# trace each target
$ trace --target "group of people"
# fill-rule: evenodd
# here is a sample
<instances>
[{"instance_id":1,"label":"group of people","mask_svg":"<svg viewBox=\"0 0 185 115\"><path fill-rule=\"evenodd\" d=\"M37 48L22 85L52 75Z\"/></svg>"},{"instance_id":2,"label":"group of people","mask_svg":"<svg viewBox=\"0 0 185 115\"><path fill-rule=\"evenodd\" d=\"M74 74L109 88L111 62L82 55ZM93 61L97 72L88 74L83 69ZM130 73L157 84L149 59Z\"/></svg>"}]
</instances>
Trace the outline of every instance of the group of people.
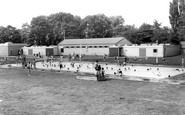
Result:
<instances>
[{"instance_id":1,"label":"group of people","mask_svg":"<svg viewBox=\"0 0 185 115\"><path fill-rule=\"evenodd\" d=\"M22 55L23 56L18 56L17 58L17 62L15 63L19 64L21 60L22 68L25 69L25 68L28 69L28 74L30 77L31 72L31 69L36 69L36 60L35 59L29 60L26 59L26 56Z\"/></svg>"},{"instance_id":2,"label":"group of people","mask_svg":"<svg viewBox=\"0 0 185 115\"><path fill-rule=\"evenodd\" d=\"M97 81L104 81L105 79L105 71L103 67L102 68L100 64L98 64L98 61L96 61L95 67L96 73Z\"/></svg>"}]
</instances>

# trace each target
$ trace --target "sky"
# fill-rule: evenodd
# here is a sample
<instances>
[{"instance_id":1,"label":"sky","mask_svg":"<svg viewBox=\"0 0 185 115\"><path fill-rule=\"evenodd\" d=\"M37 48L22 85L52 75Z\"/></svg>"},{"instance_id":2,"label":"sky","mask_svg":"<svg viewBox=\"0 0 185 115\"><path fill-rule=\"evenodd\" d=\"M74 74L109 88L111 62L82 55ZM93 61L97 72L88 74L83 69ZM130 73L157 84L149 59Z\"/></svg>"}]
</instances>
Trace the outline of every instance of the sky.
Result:
<instances>
[{"instance_id":1,"label":"sky","mask_svg":"<svg viewBox=\"0 0 185 115\"><path fill-rule=\"evenodd\" d=\"M26 23L30 24L32 18L42 15L48 16L55 13L62 12L70 13L75 16L75 15L79 16L83 18L89 15L104 14L109 17L110 16L120 16L120 15L124 18L125 22L124 24L127 25L133 25L133 24L137 27L144 23L153 24L153 20L158 20L158 22L162 23L162 26L166 26L170 27L169 18L169 3L173 0L0 0L0 26L2 26L6 27L7 25L11 25L19 29L21 29L22 23Z\"/></svg>"}]
</instances>

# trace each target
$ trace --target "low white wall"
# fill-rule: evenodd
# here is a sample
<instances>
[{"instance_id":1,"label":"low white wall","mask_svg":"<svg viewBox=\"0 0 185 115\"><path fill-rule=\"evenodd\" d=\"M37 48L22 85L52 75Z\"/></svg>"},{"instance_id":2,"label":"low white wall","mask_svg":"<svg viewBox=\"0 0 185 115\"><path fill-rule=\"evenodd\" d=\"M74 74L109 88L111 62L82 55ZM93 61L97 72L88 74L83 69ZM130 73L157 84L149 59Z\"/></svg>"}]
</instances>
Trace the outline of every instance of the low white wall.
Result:
<instances>
[{"instance_id":1,"label":"low white wall","mask_svg":"<svg viewBox=\"0 0 185 115\"><path fill-rule=\"evenodd\" d=\"M147 46L149 45L142 45L140 46L123 46L123 50L122 55L124 55L130 57L140 57L139 50L141 48L145 48L146 50L146 57L163 57L163 46L161 45ZM155 49L157 49L157 52L156 53L152 51Z\"/></svg>"},{"instance_id":2,"label":"low white wall","mask_svg":"<svg viewBox=\"0 0 185 115\"><path fill-rule=\"evenodd\" d=\"M28 55L28 51L29 47L22 47L23 53L24 55Z\"/></svg>"},{"instance_id":3,"label":"low white wall","mask_svg":"<svg viewBox=\"0 0 185 115\"><path fill-rule=\"evenodd\" d=\"M107 54L108 56L109 52L109 48L64 48L64 53L62 54L67 55L72 54L70 55L75 54L79 54L92 55L96 55L94 54L99 55L103 55ZM60 47L59 48L60 50Z\"/></svg>"},{"instance_id":4,"label":"low white wall","mask_svg":"<svg viewBox=\"0 0 185 115\"><path fill-rule=\"evenodd\" d=\"M24 55L28 55L28 50L31 49L32 49L33 53L33 56L35 54L39 54L40 52L40 55L44 55L45 57L46 53L46 48L53 48L53 54L55 55L59 55L59 48L56 46L52 46L48 47L44 46L38 47L40 46L33 46L31 47L23 47L22 50L23 48L23 53Z\"/></svg>"},{"instance_id":5,"label":"low white wall","mask_svg":"<svg viewBox=\"0 0 185 115\"><path fill-rule=\"evenodd\" d=\"M122 55L130 57L139 57L139 48L137 47L127 46L123 46L123 50Z\"/></svg>"},{"instance_id":6,"label":"low white wall","mask_svg":"<svg viewBox=\"0 0 185 115\"><path fill-rule=\"evenodd\" d=\"M40 52L40 55L46 55L46 47L35 47L31 48L33 49L33 54L39 54Z\"/></svg>"},{"instance_id":7,"label":"low white wall","mask_svg":"<svg viewBox=\"0 0 185 115\"><path fill-rule=\"evenodd\" d=\"M8 56L8 46L7 46L3 45L5 46L1 45L0 46L0 56Z\"/></svg>"},{"instance_id":8,"label":"low white wall","mask_svg":"<svg viewBox=\"0 0 185 115\"><path fill-rule=\"evenodd\" d=\"M149 46L147 47L146 48L146 57L163 57L163 46L150 46L152 47ZM157 52L156 53L152 51L155 49L157 49Z\"/></svg>"}]
</instances>

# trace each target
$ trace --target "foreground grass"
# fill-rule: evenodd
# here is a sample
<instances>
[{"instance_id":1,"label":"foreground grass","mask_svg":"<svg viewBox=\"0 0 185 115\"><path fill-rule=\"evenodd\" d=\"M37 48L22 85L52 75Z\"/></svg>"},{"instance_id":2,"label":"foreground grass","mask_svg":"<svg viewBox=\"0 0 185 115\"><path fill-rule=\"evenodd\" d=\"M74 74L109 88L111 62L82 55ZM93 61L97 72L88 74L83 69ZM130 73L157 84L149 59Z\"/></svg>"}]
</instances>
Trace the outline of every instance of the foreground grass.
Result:
<instances>
[{"instance_id":1,"label":"foreground grass","mask_svg":"<svg viewBox=\"0 0 185 115\"><path fill-rule=\"evenodd\" d=\"M77 74L67 73L46 72L34 71L31 76L27 76L27 71L23 70L13 69L0 69L0 97L3 101L0 104L0 114L7 115L72 115L127 115L178 115L185 114L185 85L171 85L163 83L137 82L133 81L119 80L112 80L101 82L80 80L76 79Z\"/></svg>"}]
</instances>

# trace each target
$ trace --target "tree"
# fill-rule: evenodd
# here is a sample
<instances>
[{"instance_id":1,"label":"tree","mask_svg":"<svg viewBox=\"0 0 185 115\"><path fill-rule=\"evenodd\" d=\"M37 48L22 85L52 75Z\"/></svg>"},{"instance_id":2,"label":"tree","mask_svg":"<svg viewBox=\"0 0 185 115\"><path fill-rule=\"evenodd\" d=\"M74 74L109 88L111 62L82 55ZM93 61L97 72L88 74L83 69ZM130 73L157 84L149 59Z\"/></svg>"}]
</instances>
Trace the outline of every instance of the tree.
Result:
<instances>
[{"instance_id":1,"label":"tree","mask_svg":"<svg viewBox=\"0 0 185 115\"><path fill-rule=\"evenodd\" d=\"M24 23L22 26L22 29L20 30L21 34L21 41L25 43L29 41L26 41L29 39L30 31L31 31L31 27L28 23Z\"/></svg>"},{"instance_id":2,"label":"tree","mask_svg":"<svg viewBox=\"0 0 185 115\"><path fill-rule=\"evenodd\" d=\"M37 17L32 19L31 23L30 36L28 40L29 44L34 45L32 44L41 45L48 45L47 42L47 36L50 31L50 26L47 20L47 17L45 16L39 16Z\"/></svg>"},{"instance_id":3,"label":"tree","mask_svg":"<svg viewBox=\"0 0 185 115\"><path fill-rule=\"evenodd\" d=\"M183 37L183 33L185 33L181 31L184 31L184 25L185 27L184 18L185 7L182 1L178 2L178 0L172 0L174 1L170 2L170 7L169 11L170 15L169 18L171 26L173 31L172 36L170 40L172 42L176 44L178 44L181 39L182 41Z\"/></svg>"},{"instance_id":4,"label":"tree","mask_svg":"<svg viewBox=\"0 0 185 115\"><path fill-rule=\"evenodd\" d=\"M162 23L160 23L156 20L154 20L152 27L153 31L153 35L151 39L152 42L154 42L158 41L160 44L161 39L160 41L161 32L162 28L161 27Z\"/></svg>"},{"instance_id":5,"label":"tree","mask_svg":"<svg viewBox=\"0 0 185 115\"><path fill-rule=\"evenodd\" d=\"M0 41L1 43L10 42L17 43L21 43L21 38L20 31L14 27L13 27L9 25L6 27L0 27Z\"/></svg>"},{"instance_id":6,"label":"tree","mask_svg":"<svg viewBox=\"0 0 185 115\"><path fill-rule=\"evenodd\" d=\"M139 28L137 32L136 32L138 39L137 37L138 40L139 45L141 43L148 43L152 42L151 38L153 37L153 30L152 25L145 23L143 23Z\"/></svg>"},{"instance_id":7,"label":"tree","mask_svg":"<svg viewBox=\"0 0 185 115\"><path fill-rule=\"evenodd\" d=\"M108 17L107 17L103 14L97 14L99 15L94 15L85 17L82 21L79 28L80 28L81 31L82 29L81 37L86 38L101 38L112 37L112 33L111 22Z\"/></svg>"},{"instance_id":8,"label":"tree","mask_svg":"<svg viewBox=\"0 0 185 115\"><path fill-rule=\"evenodd\" d=\"M79 35L78 32L79 32L78 28L81 22L81 18L77 16L73 16L73 15L69 13L65 13L61 12L59 13L53 14L48 17L48 21L51 26L50 34L50 38L54 38L50 40L51 42L51 44L55 45L57 44L64 39L64 37L68 39L71 38L75 37L76 39Z\"/></svg>"},{"instance_id":9,"label":"tree","mask_svg":"<svg viewBox=\"0 0 185 115\"><path fill-rule=\"evenodd\" d=\"M122 16L112 16L111 18L110 16L111 23L111 27L113 31L113 36L121 36L121 35L123 31L124 27L123 23L124 25L124 18L123 20Z\"/></svg>"},{"instance_id":10,"label":"tree","mask_svg":"<svg viewBox=\"0 0 185 115\"><path fill-rule=\"evenodd\" d=\"M123 27L123 31L122 31L120 36L123 36L129 40L133 43L138 43L136 42L137 40L136 35L135 35L138 30L135 26L136 25L126 25Z\"/></svg>"},{"instance_id":11,"label":"tree","mask_svg":"<svg viewBox=\"0 0 185 115\"><path fill-rule=\"evenodd\" d=\"M171 37L171 33L170 35L171 31L172 30L167 27L161 27L162 25L162 23L160 23L156 20L154 20L152 27L153 25L153 37L151 39L152 42L157 42L158 40L158 43L165 43L169 42L170 39L169 38Z\"/></svg>"}]
</instances>

